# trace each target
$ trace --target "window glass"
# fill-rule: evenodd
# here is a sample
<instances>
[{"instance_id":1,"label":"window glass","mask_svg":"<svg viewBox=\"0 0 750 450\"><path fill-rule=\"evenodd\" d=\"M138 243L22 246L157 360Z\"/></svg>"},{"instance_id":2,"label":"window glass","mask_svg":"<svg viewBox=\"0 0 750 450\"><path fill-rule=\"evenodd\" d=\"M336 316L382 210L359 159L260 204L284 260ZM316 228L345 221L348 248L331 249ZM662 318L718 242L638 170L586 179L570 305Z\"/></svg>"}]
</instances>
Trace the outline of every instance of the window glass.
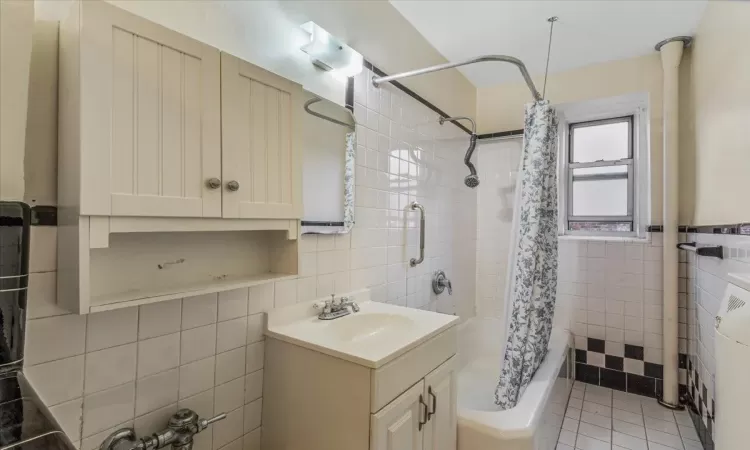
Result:
<instances>
[{"instance_id":1,"label":"window glass","mask_svg":"<svg viewBox=\"0 0 750 450\"><path fill-rule=\"evenodd\" d=\"M571 127L571 163L584 163L605 160L617 160L630 158L630 120L625 120L621 122L605 123L597 125L575 126Z\"/></svg>"},{"instance_id":2,"label":"window glass","mask_svg":"<svg viewBox=\"0 0 750 450\"><path fill-rule=\"evenodd\" d=\"M628 201L628 182L627 178L619 178L615 179L573 180L572 190L573 216L626 216L628 213L627 209Z\"/></svg>"}]
</instances>

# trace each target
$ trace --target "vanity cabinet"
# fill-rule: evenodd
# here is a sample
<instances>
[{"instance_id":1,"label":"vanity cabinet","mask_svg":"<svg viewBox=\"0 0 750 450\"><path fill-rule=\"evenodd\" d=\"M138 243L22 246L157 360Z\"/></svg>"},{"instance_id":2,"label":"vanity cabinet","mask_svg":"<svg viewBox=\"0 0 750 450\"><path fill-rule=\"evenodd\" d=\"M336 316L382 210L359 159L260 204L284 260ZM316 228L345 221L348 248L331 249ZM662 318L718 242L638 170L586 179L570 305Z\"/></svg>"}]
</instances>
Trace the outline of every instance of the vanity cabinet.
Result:
<instances>
[{"instance_id":1,"label":"vanity cabinet","mask_svg":"<svg viewBox=\"0 0 750 450\"><path fill-rule=\"evenodd\" d=\"M298 272L297 236L302 215L300 139L303 89L300 85L191 38L99 0L75 1L60 27L59 52L58 302L68 310L83 314L246 287L295 276Z\"/></svg>"},{"instance_id":2,"label":"vanity cabinet","mask_svg":"<svg viewBox=\"0 0 750 450\"><path fill-rule=\"evenodd\" d=\"M457 412L456 397L456 379L454 358L451 358L378 412L372 415L370 450L455 450L456 446Z\"/></svg>"},{"instance_id":3,"label":"vanity cabinet","mask_svg":"<svg viewBox=\"0 0 750 450\"><path fill-rule=\"evenodd\" d=\"M451 327L380 366L373 367L327 354L270 336L266 337L262 447L267 450L302 448L312 450L456 450L456 359L457 341L456 326Z\"/></svg>"}]
</instances>

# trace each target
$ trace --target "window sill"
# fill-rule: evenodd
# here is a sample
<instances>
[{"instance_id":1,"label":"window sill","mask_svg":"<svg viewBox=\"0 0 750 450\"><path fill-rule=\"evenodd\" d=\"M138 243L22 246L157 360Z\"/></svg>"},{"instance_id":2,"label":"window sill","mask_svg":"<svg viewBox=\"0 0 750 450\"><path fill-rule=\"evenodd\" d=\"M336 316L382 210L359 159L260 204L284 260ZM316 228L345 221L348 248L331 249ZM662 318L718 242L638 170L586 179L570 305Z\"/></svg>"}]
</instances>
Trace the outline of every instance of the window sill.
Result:
<instances>
[{"instance_id":1,"label":"window sill","mask_svg":"<svg viewBox=\"0 0 750 450\"><path fill-rule=\"evenodd\" d=\"M561 241L589 241L612 242L646 244L651 242L650 237L631 237L609 236L563 235L558 235L558 239Z\"/></svg>"}]
</instances>

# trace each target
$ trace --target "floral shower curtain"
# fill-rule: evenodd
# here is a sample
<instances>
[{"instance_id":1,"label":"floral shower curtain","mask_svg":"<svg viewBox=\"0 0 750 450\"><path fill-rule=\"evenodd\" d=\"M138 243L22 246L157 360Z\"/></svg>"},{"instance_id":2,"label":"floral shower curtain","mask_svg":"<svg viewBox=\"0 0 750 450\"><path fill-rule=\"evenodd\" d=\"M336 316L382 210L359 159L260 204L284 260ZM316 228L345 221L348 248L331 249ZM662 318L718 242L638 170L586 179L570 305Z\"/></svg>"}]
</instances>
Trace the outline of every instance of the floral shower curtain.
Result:
<instances>
[{"instance_id":1,"label":"floral shower curtain","mask_svg":"<svg viewBox=\"0 0 750 450\"><path fill-rule=\"evenodd\" d=\"M495 392L495 403L503 409L509 409L515 406L546 355L552 327L557 285L558 250L557 148L558 121L554 110L545 99L526 106L526 111L523 147L514 214L514 230L508 290L506 297L506 320L508 327L503 364L498 385Z\"/></svg>"}]
</instances>

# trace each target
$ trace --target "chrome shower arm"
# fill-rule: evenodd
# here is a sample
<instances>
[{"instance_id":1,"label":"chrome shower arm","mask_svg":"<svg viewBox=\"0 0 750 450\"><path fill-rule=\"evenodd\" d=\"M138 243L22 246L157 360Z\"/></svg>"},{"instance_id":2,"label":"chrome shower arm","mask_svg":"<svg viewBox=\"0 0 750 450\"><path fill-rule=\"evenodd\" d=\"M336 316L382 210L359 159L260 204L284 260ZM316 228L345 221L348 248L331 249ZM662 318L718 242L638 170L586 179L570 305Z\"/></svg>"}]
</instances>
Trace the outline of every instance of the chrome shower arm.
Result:
<instances>
[{"instance_id":1,"label":"chrome shower arm","mask_svg":"<svg viewBox=\"0 0 750 450\"><path fill-rule=\"evenodd\" d=\"M383 77L373 77L372 82L376 87L383 83L393 81L399 79L440 71L453 68L476 63L493 61L510 63L518 67L535 100L542 100L542 96L536 88L526 67L520 59L514 57L503 55L485 55L462 61L442 64Z\"/></svg>"},{"instance_id":2,"label":"chrome shower arm","mask_svg":"<svg viewBox=\"0 0 750 450\"><path fill-rule=\"evenodd\" d=\"M471 126L471 134L476 134L476 126L474 121L472 118L464 116L456 116L454 117L440 117L439 120L439 124L442 125L446 122L452 122L460 120L465 120L470 122Z\"/></svg>"}]
</instances>

